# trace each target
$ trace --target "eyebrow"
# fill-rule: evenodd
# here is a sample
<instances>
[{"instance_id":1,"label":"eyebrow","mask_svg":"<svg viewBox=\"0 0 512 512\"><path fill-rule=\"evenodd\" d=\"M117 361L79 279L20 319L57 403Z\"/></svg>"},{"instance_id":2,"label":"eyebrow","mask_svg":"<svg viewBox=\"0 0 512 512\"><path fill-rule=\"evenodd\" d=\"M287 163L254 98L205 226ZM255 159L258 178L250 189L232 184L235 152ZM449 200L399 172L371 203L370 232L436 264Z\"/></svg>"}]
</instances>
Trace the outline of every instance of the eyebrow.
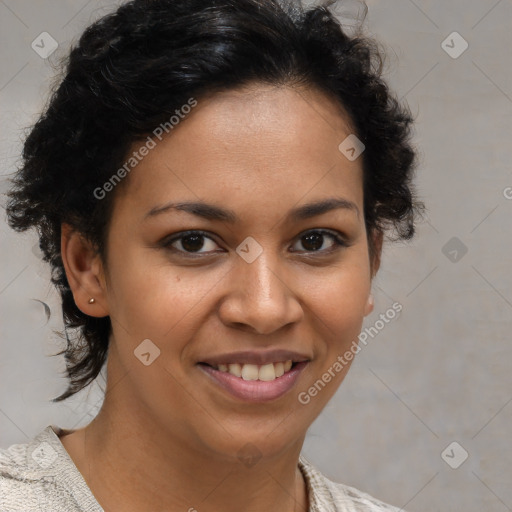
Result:
<instances>
[{"instance_id":1,"label":"eyebrow","mask_svg":"<svg viewBox=\"0 0 512 512\"><path fill-rule=\"evenodd\" d=\"M233 224L239 220L234 210L225 209L218 206L202 202L188 201L185 202L172 202L152 208L145 216L146 219L162 214L167 213L172 210L183 211L208 220L227 222ZM287 214L286 219L293 221L298 221L307 219L324 214L330 211L338 209L343 209L355 212L359 219L360 214L358 206L352 201L342 198L334 197L310 203L294 208Z\"/></svg>"}]
</instances>

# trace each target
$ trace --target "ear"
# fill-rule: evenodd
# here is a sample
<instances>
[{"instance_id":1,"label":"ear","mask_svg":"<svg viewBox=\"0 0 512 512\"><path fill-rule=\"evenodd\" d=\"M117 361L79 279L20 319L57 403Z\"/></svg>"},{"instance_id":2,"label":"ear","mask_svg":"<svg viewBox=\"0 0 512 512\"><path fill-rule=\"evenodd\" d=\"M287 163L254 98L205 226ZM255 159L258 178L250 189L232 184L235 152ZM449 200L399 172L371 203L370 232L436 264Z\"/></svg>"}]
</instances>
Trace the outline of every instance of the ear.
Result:
<instances>
[{"instance_id":1,"label":"ear","mask_svg":"<svg viewBox=\"0 0 512 512\"><path fill-rule=\"evenodd\" d=\"M373 239L373 245L374 249L373 260L371 263L371 274L372 279L374 278L380 268L382 251L383 241L383 232L376 230L372 233Z\"/></svg>"},{"instance_id":2,"label":"ear","mask_svg":"<svg viewBox=\"0 0 512 512\"><path fill-rule=\"evenodd\" d=\"M82 235L67 224L61 224L61 255L67 278L77 307L84 314L98 318L108 316L109 312L106 299L106 287L103 266L100 256L90 242ZM90 299L94 299L94 303L89 303Z\"/></svg>"},{"instance_id":3,"label":"ear","mask_svg":"<svg viewBox=\"0 0 512 512\"><path fill-rule=\"evenodd\" d=\"M383 239L383 232L376 230L372 233L373 241L373 248L374 246L373 258L370 262L371 277L372 281L380 267L382 251ZM365 306L364 316L366 316L372 312L374 308L374 301L372 293L370 292L367 302Z\"/></svg>"}]
</instances>

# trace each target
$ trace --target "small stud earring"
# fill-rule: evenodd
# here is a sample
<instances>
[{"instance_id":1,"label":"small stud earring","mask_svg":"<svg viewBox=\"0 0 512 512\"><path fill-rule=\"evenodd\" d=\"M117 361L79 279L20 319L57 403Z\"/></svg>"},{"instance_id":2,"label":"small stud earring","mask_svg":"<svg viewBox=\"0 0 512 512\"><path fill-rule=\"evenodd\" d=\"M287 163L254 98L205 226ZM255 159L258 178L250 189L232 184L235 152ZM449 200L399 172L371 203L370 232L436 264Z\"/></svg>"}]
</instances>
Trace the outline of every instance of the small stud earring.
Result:
<instances>
[{"instance_id":1,"label":"small stud earring","mask_svg":"<svg viewBox=\"0 0 512 512\"><path fill-rule=\"evenodd\" d=\"M91 304L95 303L95 299L94 298L90 298L88 302L90 304Z\"/></svg>"},{"instance_id":2,"label":"small stud earring","mask_svg":"<svg viewBox=\"0 0 512 512\"><path fill-rule=\"evenodd\" d=\"M374 304L374 299L373 294L370 294L368 298L368 304L371 306L375 305Z\"/></svg>"}]
</instances>

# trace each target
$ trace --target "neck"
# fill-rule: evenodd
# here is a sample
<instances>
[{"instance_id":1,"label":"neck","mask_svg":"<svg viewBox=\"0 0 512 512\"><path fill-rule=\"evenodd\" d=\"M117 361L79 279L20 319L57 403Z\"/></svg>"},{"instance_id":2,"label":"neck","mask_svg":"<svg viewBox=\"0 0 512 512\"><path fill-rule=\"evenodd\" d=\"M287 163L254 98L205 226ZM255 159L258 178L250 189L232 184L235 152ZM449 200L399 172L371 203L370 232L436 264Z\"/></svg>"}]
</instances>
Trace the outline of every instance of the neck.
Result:
<instances>
[{"instance_id":1,"label":"neck","mask_svg":"<svg viewBox=\"0 0 512 512\"><path fill-rule=\"evenodd\" d=\"M127 403L122 397L114 402L108 392L100 413L89 425L62 438L62 442L105 512L159 510L212 512L220 510L224 512L254 512L264 510L270 512L308 512L308 500L306 486L298 462L303 439L277 454L243 462L237 457L217 453L191 436L180 437L147 420L147 412L130 406L120 410L118 404Z\"/></svg>"}]
</instances>

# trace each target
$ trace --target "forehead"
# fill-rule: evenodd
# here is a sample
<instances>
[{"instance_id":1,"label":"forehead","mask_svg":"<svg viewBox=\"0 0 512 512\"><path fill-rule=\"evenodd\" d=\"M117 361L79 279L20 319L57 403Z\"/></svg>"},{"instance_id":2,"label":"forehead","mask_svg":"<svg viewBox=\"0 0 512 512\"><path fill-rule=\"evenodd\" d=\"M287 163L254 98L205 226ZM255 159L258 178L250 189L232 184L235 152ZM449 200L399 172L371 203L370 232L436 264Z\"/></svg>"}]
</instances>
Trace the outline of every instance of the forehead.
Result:
<instances>
[{"instance_id":1,"label":"forehead","mask_svg":"<svg viewBox=\"0 0 512 512\"><path fill-rule=\"evenodd\" d=\"M156 145L140 162L130 174L126 189L120 198L132 208L151 208L176 198L192 200L201 199L224 204L229 201L233 208L247 208L252 204L261 208L275 208L284 203L295 203L308 193L312 198L328 194L348 195L352 201L362 203L362 171L361 158L351 162L339 151L338 146L352 131L349 118L340 105L322 93L311 89L259 85L215 94L197 101L197 105L160 141L155 139ZM132 151L138 147L134 143Z\"/></svg>"}]
</instances>

